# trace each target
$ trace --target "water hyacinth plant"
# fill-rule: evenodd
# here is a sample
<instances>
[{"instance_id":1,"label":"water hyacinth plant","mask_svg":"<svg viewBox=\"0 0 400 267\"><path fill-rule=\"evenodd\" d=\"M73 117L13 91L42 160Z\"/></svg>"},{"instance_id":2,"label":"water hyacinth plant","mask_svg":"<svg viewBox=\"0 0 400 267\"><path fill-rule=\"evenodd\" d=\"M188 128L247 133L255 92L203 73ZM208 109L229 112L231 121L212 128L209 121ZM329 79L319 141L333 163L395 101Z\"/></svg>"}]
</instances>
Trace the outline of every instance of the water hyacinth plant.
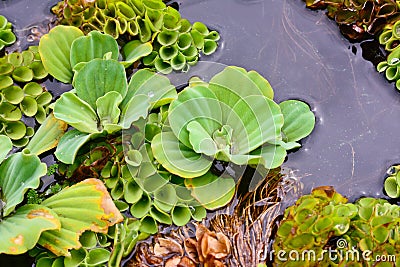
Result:
<instances>
[{"instance_id":1,"label":"water hyacinth plant","mask_svg":"<svg viewBox=\"0 0 400 267\"><path fill-rule=\"evenodd\" d=\"M52 10L57 15L59 24L78 27L86 34L94 30L108 34L119 41L123 48L123 54L127 60L132 48L139 48L149 54L142 62L145 66L154 68L158 71L168 73L174 70L188 71L189 67L197 62L201 53L209 55L215 52L218 46L219 34L215 31L210 31L202 22L196 22L192 24L187 20L182 18L177 10L165 4L162 0L125 0L77 1L65 0L58 3Z\"/></svg>"}]
</instances>

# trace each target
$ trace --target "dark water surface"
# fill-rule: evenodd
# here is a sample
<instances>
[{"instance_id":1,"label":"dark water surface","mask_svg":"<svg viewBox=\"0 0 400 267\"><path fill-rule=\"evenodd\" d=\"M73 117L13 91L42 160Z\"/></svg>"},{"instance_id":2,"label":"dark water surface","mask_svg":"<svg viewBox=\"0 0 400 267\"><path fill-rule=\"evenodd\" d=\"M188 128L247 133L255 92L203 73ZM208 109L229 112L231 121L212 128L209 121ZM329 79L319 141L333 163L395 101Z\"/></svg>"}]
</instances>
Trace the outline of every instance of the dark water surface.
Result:
<instances>
[{"instance_id":1,"label":"dark water surface","mask_svg":"<svg viewBox=\"0 0 400 267\"><path fill-rule=\"evenodd\" d=\"M400 161L400 93L379 74L371 63L363 59L360 44L351 44L341 36L334 22L328 19L324 13L307 10L302 0L180 0L180 11L182 16L192 21L201 21L220 32L222 39L222 46L214 55L202 59L229 65L235 65L255 70L267 77L274 89L277 102L291 98L304 100L310 104L317 117L317 125L312 135L303 141L303 147L295 153L290 154L284 168L293 170L305 185L304 192L308 194L313 187L321 185L334 185L338 191L353 200L361 196L373 196L382 197L383 177L386 169L392 164ZM22 40L22 47L26 44L23 37L32 26L40 25L51 17L48 9L58 1L30 0L8 0L0 2L0 14L5 15L15 26L18 35Z\"/></svg>"}]
</instances>

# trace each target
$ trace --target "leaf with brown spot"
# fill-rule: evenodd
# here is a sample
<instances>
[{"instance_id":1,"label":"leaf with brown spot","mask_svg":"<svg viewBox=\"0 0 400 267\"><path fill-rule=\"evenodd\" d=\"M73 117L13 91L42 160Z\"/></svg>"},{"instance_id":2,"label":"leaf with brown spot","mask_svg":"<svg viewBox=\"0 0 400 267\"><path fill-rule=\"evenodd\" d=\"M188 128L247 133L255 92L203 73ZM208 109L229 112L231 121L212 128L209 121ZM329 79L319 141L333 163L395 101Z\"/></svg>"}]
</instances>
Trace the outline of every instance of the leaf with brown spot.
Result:
<instances>
[{"instance_id":1,"label":"leaf with brown spot","mask_svg":"<svg viewBox=\"0 0 400 267\"><path fill-rule=\"evenodd\" d=\"M82 246L79 241L79 237L84 231L89 230L96 232L106 233L109 227L123 220L123 218L113 202L103 183L99 179L90 178L65 189L42 202L43 205L50 208L59 215L61 223L61 230L49 231L43 233L38 243L59 256L69 256L69 249L77 249Z\"/></svg>"},{"instance_id":2,"label":"leaf with brown spot","mask_svg":"<svg viewBox=\"0 0 400 267\"><path fill-rule=\"evenodd\" d=\"M40 205L25 205L20 208L12 215L0 221L0 235L1 239L0 246L0 253L13 254L20 254L24 253L35 246L38 241L41 234L47 230L59 229L61 225L57 214L48 208Z\"/></svg>"}]
</instances>

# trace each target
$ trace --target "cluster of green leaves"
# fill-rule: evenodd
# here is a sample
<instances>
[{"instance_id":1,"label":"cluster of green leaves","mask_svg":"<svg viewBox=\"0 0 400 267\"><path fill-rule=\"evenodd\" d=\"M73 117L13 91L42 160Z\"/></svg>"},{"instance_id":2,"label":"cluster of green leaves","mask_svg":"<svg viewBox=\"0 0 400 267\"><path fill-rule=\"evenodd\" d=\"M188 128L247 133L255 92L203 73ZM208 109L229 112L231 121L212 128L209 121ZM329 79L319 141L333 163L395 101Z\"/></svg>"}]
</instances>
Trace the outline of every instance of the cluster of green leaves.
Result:
<instances>
[{"instance_id":1,"label":"cluster of green leaves","mask_svg":"<svg viewBox=\"0 0 400 267\"><path fill-rule=\"evenodd\" d=\"M78 27L86 34L94 30L108 34L119 40L120 44L126 44L123 48L125 58L129 57L130 51L135 48L144 44L149 55L142 61L145 66L153 67L159 72L168 73L174 70L188 70L190 66L196 64L201 52L205 55L209 55L215 52L220 35L215 31L210 31L202 22L196 22L192 25L188 20L182 19L179 12L173 8L165 5L162 0L101 0L93 1L65 0L58 3L52 10L57 16L60 24Z\"/></svg>"},{"instance_id":2,"label":"cluster of green leaves","mask_svg":"<svg viewBox=\"0 0 400 267\"><path fill-rule=\"evenodd\" d=\"M0 253L15 254L21 254L34 247L37 243L46 248L56 255L70 256L69 250L81 247L79 240L80 234L86 230L91 230L97 232L107 232L108 227L122 221L122 216L111 200L103 184L95 179L89 179L65 189L38 204L30 204L20 205L24 200L24 196L28 189L36 189L40 183L40 178L46 174L46 165L40 162L39 158L28 150L16 153L6 158L12 147L12 141L7 136L0 136L0 213L0 233L2 240L0 247ZM85 217L81 217L81 212L85 213Z\"/></svg>"},{"instance_id":3,"label":"cluster of green leaves","mask_svg":"<svg viewBox=\"0 0 400 267\"><path fill-rule=\"evenodd\" d=\"M155 158L168 171L178 176L185 178L185 186L194 189L192 193L196 195L202 191L212 191L204 185L216 182L211 188L218 188L219 192L215 192L217 197L226 189L231 190L235 183L231 178L219 178L209 172L214 159L241 165L252 165L265 169L273 169L279 167L283 162L286 156L286 151L301 146L297 141L309 135L314 128L315 118L307 104L296 100L289 100L278 104L273 101L274 92L268 81L255 71L247 71L237 67L228 67L216 75L207 83L199 81L194 82L178 94L178 98L172 101L169 107L167 116L168 124L164 126L161 132L154 136L151 146ZM205 200L197 196L200 203L205 204Z\"/></svg>"},{"instance_id":4,"label":"cluster of green leaves","mask_svg":"<svg viewBox=\"0 0 400 267\"><path fill-rule=\"evenodd\" d=\"M387 24L382 32L379 36L379 43L384 46L386 51L392 52L400 43L400 21L396 21L396 23L392 24Z\"/></svg>"},{"instance_id":5,"label":"cluster of green leaves","mask_svg":"<svg viewBox=\"0 0 400 267\"><path fill-rule=\"evenodd\" d=\"M38 123L42 123L46 117L47 112L47 108L52 99L52 95L38 83L32 80L43 80L48 74L43 65L40 58L37 47L33 46L22 52L15 52L5 56L0 59L0 134L6 135L12 140L14 145L18 147L23 147L28 143L29 139L34 133L33 128L27 127L23 121L21 121L22 116L30 117L34 117Z\"/></svg>"},{"instance_id":6,"label":"cluster of green leaves","mask_svg":"<svg viewBox=\"0 0 400 267\"><path fill-rule=\"evenodd\" d=\"M372 259L376 259L378 255L396 255L396 261L381 266L398 266L400 262L399 256L400 246L399 230L400 224L400 206L392 205L385 200L370 198L362 198L354 203L347 203L347 199L342 196L331 187L321 187L313 190L312 194L303 196L292 206L286 209L284 217L279 227L273 247L275 251L286 251L287 255L294 250L300 255L304 255L304 252L311 251L315 252L316 258L303 257L298 261L281 262L279 257L275 258L274 264L278 266L378 266ZM360 255L369 250L371 262L361 257L339 257L341 251L343 256L348 250L356 249ZM322 252L329 247L337 252L337 257L331 256ZM340 240L345 243L335 244L334 240Z\"/></svg>"},{"instance_id":7,"label":"cluster of green leaves","mask_svg":"<svg viewBox=\"0 0 400 267\"><path fill-rule=\"evenodd\" d=\"M4 47L12 45L16 40L16 36L15 35L12 31L12 25L4 16L0 15L0 50L3 50Z\"/></svg>"},{"instance_id":8,"label":"cluster of green leaves","mask_svg":"<svg viewBox=\"0 0 400 267\"><path fill-rule=\"evenodd\" d=\"M114 225L109 228L108 233L97 233L90 231L86 231L80 236L79 241L82 245L82 248L71 250L70 256L57 256L47 250L40 247L36 247L29 252L30 256L35 257L35 266L40 267L54 266L63 267L81 267L100 266L119 267L123 257L127 257L133 250L137 242L148 237L148 234L140 234L139 230L140 222L133 219L127 218L122 222ZM112 251L109 250L110 246L113 247Z\"/></svg>"},{"instance_id":9,"label":"cluster of green leaves","mask_svg":"<svg viewBox=\"0 0 400 267\"><path fill-rule=\"evenodd\" d=\"M397 1L389 0L378 1L368 0L302 0L305 1L308 8L315 9L327 9L327 16L330 18L335 20L339 27L343 35L352 40L362 40L381 32L386 25L398 20L400 14Z\"/></svg>"},{"instance_id":10,"label":"cluster of green leaves","mask_svg":"<svg viewBox=\"0 0 400 267\"><path fill-rule=\"evenodd\" d=\"M387 195L391 198L399 198L400 196L400 166L396 165L391 167L390 167L387 172L388 176L386 179L384 183L384 188Z\"/></svg>"},{"instance_id":11,"label":"cluster of green leaves","mask_svg":"<svg viewBox=\"0 0 400 267\"><path fill-rule=\"evenodd\" d=\"M400 46L397 46L396 48L392 50L388 56L386 61L383 61L378 64L377 67L378 72L385 72L385 74L386 78L390 81L395 81L396 87L399 91L400 89Z\"/></svg>"}]
</instances>

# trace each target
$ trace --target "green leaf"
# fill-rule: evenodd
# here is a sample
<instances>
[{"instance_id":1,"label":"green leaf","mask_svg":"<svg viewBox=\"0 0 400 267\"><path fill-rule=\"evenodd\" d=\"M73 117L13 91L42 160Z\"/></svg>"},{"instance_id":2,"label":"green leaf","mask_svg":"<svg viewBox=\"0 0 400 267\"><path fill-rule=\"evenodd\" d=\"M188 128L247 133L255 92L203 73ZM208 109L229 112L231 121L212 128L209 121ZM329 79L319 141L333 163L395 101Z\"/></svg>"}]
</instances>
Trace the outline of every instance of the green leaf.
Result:
<instances>
[{"instance_id":1,"label":"green leaf","mask_svg":"<svg viewBox=\"0 0 400 267\"><path fill-rule=\"evenodd\" d=\"M12 142L11 142L10 138L4 135L0 135L0 165L5 158L10 151L11 151L12 147Z\"/></svg>"},{"instance_id":2,"label":"green leaf","mask_svg":"<svg viewBox=\"0 0 400 267\"><path fill-rule=\"evenodd\" d=\"M41 205L32 204L23 206L16 210L16 212L11 216L4 218L0 222L0 234L2 241L0 244L0 254L4 253L13 255L24 253L34 247L38 241L41 234L45 231L59 229L61 225L58 217L56 213L50 209Z\"/></svg>"},{"instance_id":3,"label":"green leaf","mask_svg":"<svg viewBox=\"0 0 400 267\"><path fill-rule=\"evenodd\" d=\"M186 206L176 206L172 209L171 214L173 223L178 226L183 226L187 224L190 220L191 218L191 214L190 209Z\"/></svg>"},{"instance_id":4,"label":"green leaf","mask_svg":"<svg viewBox=\"0 0 400 267\"><path fill-rule=\"evenodd\" d=\"M392 176L386 179L384 184L384 188L387 194L390 198L396 198L400 197L400 187L397 182L396 179L396 177Z\"/></svg>"},{"instance_id":5,"label":"green leaf","mask_svg":"<svg viewBox=\"0 0 400 267\"><path fill-rule=\"evenodd\" d=\"M120 125L125 129L129 128L133 122L137 121L140 118L146 118L150 107L149 98L147 95L135 95L128 103L122 112L119 124Z\"/></svg>"},{"instance_id":6,"label":"green leaf","mask_svg":"<svg viewBox=\"0 0 400 267\"><path fill-rule=\"evenodd\" d=\"M39 52L44 66L47 72L49 73L58 80L64 83L71 83L73 75L72 67L70 61L70 53L73 41L82 36L83 36L82 31L75 27L71 26L64 26L60 25L55 27L47 34L41 37L39 45Z\"/></svg>"},{"instance_id":7,"label":"green leaf","mask_svg":"<svg viewBox=\"0 0 400 267\"><path fill-rule=\"evenodd\" d=\"M85 101L94 109L96 108L96 102L98 98L104 96L108 92L114 91L120 93L123 98L125 97L127 90L127 82L124 68L118 61L112 60L94 59L85 65L75 76L73 83L78 97Z\"/></svg>"},{"instance_id":8,"label":"green leaf","mask_svg":"<svg viewBox=\"0 0 400 267\"><path fill-rule=\"evenodd\" d=\"M203 206L207 209L214 210L224 206L228 204L232 199L235 193L235 188L236 184L233 178L227 178L219 177L208 172L203 176L191 179L185 179L185 185L192 190L192 196Z\"/></svg>"},{"instance_id":9,"label":"green leaf","mask_svg":"<svg viewBox=\"0 0 400 267\"><path fill-rule=\"evenodd\" d=\"M185 146L181 143L179 141L172 132L164 132L159 134L154 137L151 145L153 153L158 162L171 173L178 175L185 178L191 178L200 176L206 173L210 168L212 164L212 161L205 158L200 154L198 154L191 149Z\"/></svg>"},{"instance_id":10,"label":"green leaf","mask_svg":"<svg viewBox=\"0 0 400 267\"><path fill-rule=\"evenodd\" d=\"M135 62L148 55L153 51L153 47L151 43L152 42L143 43L138 40L134 40L127 43L127 44L123 46L122 50L125 60L125 61L121 63L126 67L128 67Z\"/></svg>"},{"instance_id":11,"label":"green leaf","mask_svg":"<svg viewBox=\"0 0 400 267\"><path fill-rule=\"evenodd\" d=\"M101 33L97 31L91 31L87 36L83 36L76 39L72 44L70 58L72 69L77 64L83 62L88 62L94 59L102 59L106 53L111 53L111 59L118 60L119 52L118 44L114 38L109 35Z\"/></svg>"},{"instance_id":12,"label":"green leaf","mask_svg":"<svg viewBox=\"0 0 400 267\"><path fill-rule=\"evenodd\" d=\"M3 215L7 216L13 211L15 207L23 201L24 195L29 188L36 189L40 183L40 178L46 174L46 164L40 162L40 159L35 155L29 154L29 151L25 150L22 152L16 153L7 158L0 166L0 187L2 190L2 197L5 204L3 208Z\"/></svg>"},{"instance_id":13,"label":"green leaf","mask_svg":"<svg viewBox=\"0 0 400 267\"><path fill-rule=\"evenodd\" d=\"M107 93L103 96L98 98L96 102L97 109L97 113L100 120L101 125L112 124L117 124L119 120L120 112L119 106L122 101L122 97L119 92L112 91Z\"/></svg>"},{"instance_id":14,"label":"green leaf","mask_svg":"<svg viewBox=\"0 0 400 267\"><path fill-rule=\"evenodd\" d=\"M106 263L109 260L111 253L109 250L102 248L97 248L90 250L86 259L86 263L92 266L93 265L95 266Z\"/></svg>"},{"instance_id":15,"label":"green leaf","mask_svg":"<svg viewBox=\"0 0 400 267\"><path fill-rule=\"evenodd\" d=\"M81 147L87 142L92 139L102 136L102 134L100 133L89 134L80 132L80 131L75 129L70 131L69 131L60 139L59 143L55 152L57 159L66 164L71 164L73 163L78 152Z\"/></svg>"},{"instance_id":16,"label":"green leaf","mask_svg":"<svg viewBox=\"0 0 400 267\"><path fill-rule=\"evenodd\" d=\"M294 100L290 100L279 103L282 113L284 117L284 124L282 130L284 136L283 140L287 142L299 141L301 139L307 136L311 133L314 128L315 124L315 116L310 110L309 106L305 103L300 101Z\"/></svg>"},{"instance_id":17,"label":"green leaf","mask_svg":"<svg viewBox=\"0 0 400 267\"><path fill-rule=\"evenodd\" d=\"M89 230L95 232L106 233L109 227L123 220L122 216L114 204L102 181L92 178L66 188L42 202L43 205L53 210L59 216L61 223L61 229L48 231L44 232L41 236L38 243L46 248L56 255L60 256L62 255L66 256L70 255L69 249L77 249L81 247L79 240L80 235L85 231Z\"/></svg>"},{"instance_id":18,"label":"green leaf","mask_svg":"<svg viewBox=\"0 0 400 267\"><path fill-rule=\"evenodd\" d=\"M33 154L39 155L57 146L59 141L64 134L67 129L68 125L63 121L56 119L52 113L51 113L39 128L36 133L30 141L26 148Z\"/></svg>"},{"instance_id":19,"label":"green leaf","mask_svg":"<svg viewBox=\"0 0 400 267\"><path fill-rule=\"evenodd\" d=\"M122 108L126 106L131 98L135 95L143 94L148 96L150 99L151 109L157 108L163 105L170 103L173 99L177 98L177 93L174 86L173 86L168 78L145 69L141 69L136 72L135 73L130 80L128 88L128 92L122 104Z\"/></svg>"},{"instance_id":20,"label":"green leaf","mask_svg":"<svg viewBox=\"0 0 400 267\"><path fill-rule=\"evenodd\" d=\"M54 108L54 114L55 118L59 119L64 121L78 130L85 133L92 133L99 132L98 127L98 120L97 116L95 112L90 105L73 93L71 92L65 92L56 102Z\"/></svg>"}]
</instances>

